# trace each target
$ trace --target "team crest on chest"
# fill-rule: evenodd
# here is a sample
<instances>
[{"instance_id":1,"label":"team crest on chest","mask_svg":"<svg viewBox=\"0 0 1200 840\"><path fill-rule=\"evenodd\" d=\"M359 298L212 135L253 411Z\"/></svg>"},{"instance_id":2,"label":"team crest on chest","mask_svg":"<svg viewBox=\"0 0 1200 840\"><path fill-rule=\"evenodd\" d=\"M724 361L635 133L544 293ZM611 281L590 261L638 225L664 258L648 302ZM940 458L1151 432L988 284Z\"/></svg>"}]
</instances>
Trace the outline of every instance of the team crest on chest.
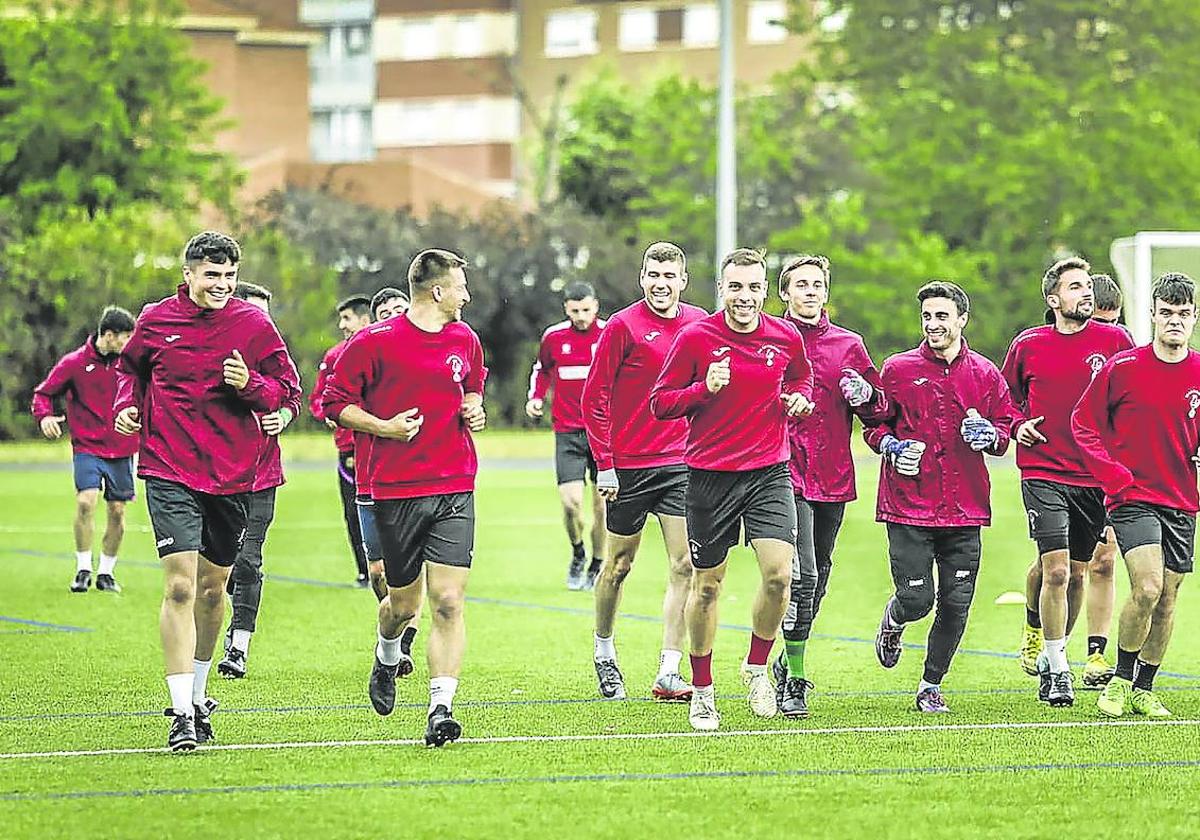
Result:
<instances>
[{"instance_id":1,"label":"team crest on chest","mask_svg":"<svg viewBox=\"0 0 1200 840\"><path fill-rule=\"evenodd\" d=\"M465 364L461 357L456 354L452 354L446 358L446 364L450 369L452 373L452 380L456 383L461 383L463 380L463 373Z\"/></svg>"},{"instance_id":2,"label":"team crest on chest","mask_svg":"<svg viewBox=\"0 0 1200 840\"><path fill-rule=\"evenodd\" d=\"M1092 378L1095 378L1107 360L1103 354L1099 353L1093 353L1084 360L1091 370Z\"/></svg>"},{"instance_id":3,"label":"team crest on chest","mask_svg":"<svg viewBox=\"0 0 1200 840\"><path fill-rule=\"evenodd\" d=\"M564 354L571 354L571 344L568 342L564 342L561 346L561 352Z\"/></svg>"},{"instance_id":4,"label":"team crest on chest","mask_svg":"<svg viewBox=\"0 0 1200 840\"><path fill-rule=\"evenodd\" d=\"M774 367L776 356L782 353L780 349L773 345L766 345L757 350L757 355L763 356L767 367Z\"/></svg>"},{"instance_id":5,"label":"team crest on chest","mask_svg":"<svg viewBox=\"0 0 1200 840\"><path fill-rule=\"evenodd\" d=\"M1200 390L1194 389L1190 389L1185 396L1189 406L1188 419L1195 419L1198 411L1200 411Z\"/></svg>"}]
</instances>

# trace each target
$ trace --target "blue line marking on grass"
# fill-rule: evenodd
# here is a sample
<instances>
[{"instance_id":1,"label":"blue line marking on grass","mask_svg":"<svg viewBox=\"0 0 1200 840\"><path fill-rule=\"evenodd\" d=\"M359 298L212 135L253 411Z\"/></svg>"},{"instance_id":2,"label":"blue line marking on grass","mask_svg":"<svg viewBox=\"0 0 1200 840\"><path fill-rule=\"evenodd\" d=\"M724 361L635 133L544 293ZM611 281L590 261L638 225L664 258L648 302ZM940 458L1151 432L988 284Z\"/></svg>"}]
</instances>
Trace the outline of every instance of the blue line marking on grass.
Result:
<instances>
[{"instance_id":1,"label":"blue line marking on grass","mask_svg":"<svg viewBox=\"0 0 1200 840\"><path fill-rule=\"evenodd\" d=\"M50 801L204 795L430 788L494 785L635 782L788 778L930 776L1067 771L1160 769L1192 769L1200 767L1198 760L1161 760L1155 761L1014 764L948 767L897 767L808 769L697 771L693 772L572 774L525 777L512 776L487 778L386 780L353 782L325 782L182 788L151 788L124 790L78 791L0 794L0 801Z\"/></svg>"},{"instance_id":2,"label":"blue line marking on grass","mask_svg":"<svg viewBox=\"0 0 1200 840\"><path fill-rule=\"evenodd\" d=\"M6 622L29 626L37 629L41 632L63 632L82 633L91 632L91 628L87 628L74 626L43 622L34 620L8 616L0 616L0 622Z\"/></svg>"}]
</instances>

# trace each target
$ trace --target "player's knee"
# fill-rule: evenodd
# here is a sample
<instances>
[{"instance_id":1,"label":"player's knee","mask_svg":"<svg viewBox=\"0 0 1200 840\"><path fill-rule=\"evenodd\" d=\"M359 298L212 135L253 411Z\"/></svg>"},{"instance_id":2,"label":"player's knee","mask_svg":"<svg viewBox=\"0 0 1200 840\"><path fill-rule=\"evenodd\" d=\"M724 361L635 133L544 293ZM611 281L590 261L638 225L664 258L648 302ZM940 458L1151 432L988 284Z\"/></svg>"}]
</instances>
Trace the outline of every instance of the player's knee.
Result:
<instances>
[{"instance_id":1,"label":"player's knee","mask_svg":"<svg viewBox=\"0 0 1200 840\"><path fill-rule=\"evenodd\" d=\"M1114 572L1116 553L1115 547L1102 546L1097 551L1088 567L1088 573L1091 577L1101 579L1112 579Z\"/></svg>"},{"instance_id":2,"label":"player's knee","mask_svg":"<svg viewBox=\"0 0 1200 840\"><path fill-rule=\"evenodd\" d=\"M626 554L622 553L616 555L605 562L601 574L613 581L619 583L623 582L632 570L633 558Z\"/></svg>"},{"instance_id":3,"label":"player's knee","mask_svg":"<svg viewBox=\"0 0 1200 840\"><path fill-rule=\"evenodd\" d=\"M1162 584L1160 580L1151 577L1138 580L1132 582L1130 596L1133 601L1140 609L1148 611L1156 607L1163 593Z\"/></svg>"},{"instance_id":4,"label":"player's knee","mask_svg":"<svg viewBox=\"0 0 1200 840\"><path fill-rule=\"evenodd\" d=\"M1069 589L1073 591L1077 591L1085 586L1088 565L1081 563L1072 563L1069 575Z\"/></svg>"},{"instance_id":5,"label":"player's knee","mask_svg":"<svg viewBox=\"0 0 1200 840\"><path fill-rule=\"evenodd\" d=\"M691 577L693 569L689 556L685 553L682 555L669 557L669 573L671 577L676 580L688 581Z\"/></svg>"},{"instance_id":6,"label":"player's knee","mask_svg":"<svg viewBox=\"0 0 1200 840\"><path fill-rule=\"evenodd\" d=\"M721 581L713 578L694 576L692 581L690 598L693 603L707 607L714 606L719 597L721 589Z\"/></svg>"},{"instance_id":7,"label":"player's knee","mask_svg":"<svg viewBox=\"0 0 1200 840\"><path fill-rule=\"evenodd\" d=\"M1056 565L1043 569L1042 578L1042 586L1053 589L1066 587L1072 576L1070 571L1067 567L1060 565Z\"/></svg>"},{"instance_id":8,"label":"player's knee","mask_svg":"<svg viewBox=\"0 0 1200 840\"><path fill-rule=\"evenodd\" d=\"M932 586L925 585L918 587L907 587L897 591L896 598L902 607L905 623L914 621L925 616L933 609L935 601L935 594Z\"/></svg>"},{"instance_id":9,"label":"player's knee","mask_svg":"<svg viewBox=\"0 0 1200 840\"><path fill-rule=\"evenodd\" d=\"M165 600L173 605L181 607L191 605L194 601L196 594L195 582L187 576L172 576L166 583L164 592Z\"/></svg>"},{"instance_id":10,"label":"player's knee","mask_svg":"<svg viewBox=\"0 0 1200 840\"><path fill-rule=\"evenodd\" d=\"M77 498L77 514L81 517L89 517L94 514L96 506L96 499L94 495L90 495L80 494Z\"/></svg>"},{"instance_id":11,"label":"player's knee","mask_svg":"<svg viewBox=\"0 0 1200 840\"><path fill-rule=\"evenodd\" d=\"M454 624L461 620L463 613L463 599L460 595L456 596L452 594L439 597L432 612L433 621L443 624Z\"/></svg>"},{"instance_id":12,"label":"player's knee","mask_svg":"<svg viewBox=\"0 0 1200 840\"><path fill-rule=\"evenodd\" d=\"M773 599L785 597L791 588L792 580L790 569L776 568L763 571L762 586L766 595Z\"/></svg>"}]
</instances>

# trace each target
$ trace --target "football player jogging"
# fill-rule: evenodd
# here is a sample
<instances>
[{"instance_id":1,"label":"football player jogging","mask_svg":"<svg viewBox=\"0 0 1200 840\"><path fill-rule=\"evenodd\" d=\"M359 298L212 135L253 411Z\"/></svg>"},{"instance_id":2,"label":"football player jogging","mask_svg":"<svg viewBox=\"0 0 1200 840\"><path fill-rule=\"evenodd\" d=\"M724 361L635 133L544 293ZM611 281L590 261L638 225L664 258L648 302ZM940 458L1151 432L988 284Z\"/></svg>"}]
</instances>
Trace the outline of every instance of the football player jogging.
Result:
<instances>
[{"instance_id":1,"label":"football player jogging","mask_svg":"<svg viewBox=\"0 0 1200 840\"><path fill-rule=\"evenodd\" d=\"M526 414L535 421L543 416L545 398L552 392L552 423L555 440L555 469L566 532L572 547L572 558L568 568L567 585L570 590L591 590L602 564L605 553L605 501L594 486L592 497L593 519L591 531L592 561L588 565L583 540L583 503L585 478L590 477L594 484L597 476L597 466L588 442L581 403L583 389L605 322L597 317L599 306L592 286L576 281L564 290L564 310L568 319L545 329L531 375Z\"/></svg>"},{"instance_id":2,"label":"football player jogging","mask_svg":"<svg viewBox=\"0 0 1200 840\"><path fill-rule=\"evenodd\" d=\"M1193 567L1195 516L1200 507L1195 459L1200 441L1200 354L1188 347L1196 324L1195 284L1184 274L1163 274L1152 288L1153 343L1125 351L1111 358L1089 385L1072 415L1072 429L1089 468L1099 481L1129 576L1131 592L1118 617L1116 673L1098 697L1098 708L1105 716L1122 717L1127 711L1158 718L1172 715L1152 689L1171 636L1179 587Z\"/></svg>"},{"instance_id":3,"label":"football player jogging","mask_svg":"<svg viewBox=\"0 0 1200 840\"><path fill-rule=\"evenodd\" d=\"M762 579L753 605L750 649L740 671L748 689L752 714L769 719L777 713L776 694L766 670L771 648L787 607L796 538L796 509L789 472L788 419L812 412L812 371L799 333L792 324L761 312L769 289L762 253L738 248L723 259L720 270L722 310L688 325L676 336L651 395L651 410L658 419L689 419L685 461L688 467L687 525L693 574L686 610L694 691L689 710L690 723L696 730L714 730L720 727L712 674L712 653L717 621L717 605L730 549L737 543L741 525L754 550Z\"/></svg>"},{"instance_id":4,"label":"football player jogging","mask_svg":"<svg viewBox=\"0 0 1200 840\"><path fill-rule=\"evenodd\" d=\"M259 463L252 489L247 497L248 518L246 535L225 587L232 606L231 622L225 636L224 656L217 666L218 673L227 678L245 677L250 641L255 630L262 599L263 566L263 549L267 534L275 516L276 489L284 483L281 454L278 437L290 424L300 409L298 398L272 412L258 416L261 431ZM239 282L234 294L236 298L250 302L269 314L271 291L254 283Z\"/></svg>"},{"instance_id":5,"label":"football player jogging","mask_svg":"<svg viewBox=\"0 0 1200 840\"><path fill-rule=\"evenodd\" d=\"M43 436L54 441L63 435L62 425L65 420L71 437L76 504L73 527L76 555L76 574L69 591L77 593L86 592L91 585L95 511L102 489L106 506L106 529L102 539L96 587L97 591L121 592L113 574L125 529L125 507L135 496L133 460L138 441L115 432L113 404L117 386L116 361L134 329L133 315L120 307L110 306L102 311L96 333L81 346L61 358L34 391L31 410ZM55 413L54 399L65 398L65 414Z\"/></svg>"},{"instance_id":6,"label":"football player jogging","mask_svg":"<svg viewBox=\"0 0 1200 840\"><path fill-rule=\"evenodd\" d=\"M783 622L784 649L773 664L777 704L782 715L798 718L808 717L808 693L813 685L805 673L805 653L812 626L827 589L835 544L842 523L846 503L856 498L854 465L850 445L854 415L871 424L887 417L889 408L879 377L860 335L832 323L825 308L829 298L829 259L819 255L801 255L788 262L779 273L779 294L788 307L784 317L799 329L814 375L813 402L821 408L808 417L794 419L789 425L791 456L789 465L797 512L796 556L792 572L788 609Z\"/></svg>"},{"instance_id":7,"label":"football player jogging","mask_svg":"<svg viewBox=\"0 0 1200 840\"><path fill-rule=\"evenodd\" d=\"M1043 648L1034 658L1034 672L1039 678L1038 698L1054 707L1074 705L1074 685L1066 651L1067 638L1082 607L1084 571L1104 535L1106 518L1102 492L1084 462L1070 430L1070 414L1087 385L1111 355L1132 347L1132 342L1121 328L1093 321L1094 301L1090 266L1081 258L1069 258L1052 264L1042 279L1042 295L1055 323L1025 330L1013 340L1002 369L1018 411L1013 436L1017 443L1017 463L1022 475L1021 488L1032 537L1039 551L1038 608L1027 615L1025 639L1029 640L1035 620L1041 625ZM1091 671L1084 669L1085 685L1094 686L1109 678L1107 665L1089 656Z\"/></svg>"},{"instance_id":8,"label":"football player jogging","mask_svg":"<svg viewBox=\"0 0 1200 840\"><path fill-rule=\"evenodd\" d=\"M354 432L341 427L324 416L321 404L321 397L329 375L349 339L360 330L371 323L371 300L364 295L353 295L339 302L336 307L337 323L344 339L327 351L318 367L315 383L309 399L310 411L316 419L325 423L332 431L338 459L337 474L339 493L348 537L357 568L356 584L365 589L370 585L366 556L355 498L356 494L354 446Z\"/></svg>"},{"instance_id":9,"label":"football player jogging","mask_svg":"<svg viewBox=\"0 0 1200 840\"><path fill-rule=\"evenodd\" d=\"M483 388L487 373L478 336L461 319L462 309L470 300L464 268L466 261L451 252L433 249L417 254L408 271L411 305L407 312L370 327L352 340L338 361L322 399L327 417L375 437L366 478L383 555L388 597L379 611L378 638L368 689L372 705L381 716L393 712L401 630L419 610L425 581L431 606L432 625L427 649L430 678L430 699L425 744L438 747L461 736L461 725L453 718L453 703L465 645L464 598L474 547L474 487L478 461L471 435L484 429Z\"/></svg>"},{"instance_id":10,"label":"football player jogging","mask_svg":"<svg viewBox=\"0 0 1200 840\"><path fill-rule=\"evenodd\" d=\"M589 443L598 467L597 490L607 503L608 558L595 584L594 662L601 696L612 699L626 697L624 678L618 666L613 634L624 582L633 565L648 516L652 513L658 518L668 559L667 589L663 604L663 639L658 672L652 687L653 698L666 701L689 701L692 691L680 672L686 633L684 613L691 577L686 528L687 468L684 462L687 433L687 420L657 420L650 411L649 395L675 336L687 325L708 315L703 309L679 301L687 282L686 259L683 251L671 243L659 242L646 249L639 279L644 298L610 317L602 333L583 393L584 419Z\"/></svg>"},{"instance_id":11,"label":"football player jogging","mask_svg":"<svg viewBox=\"0 0 1200 840\"><path fill-rule=\"evenodd\" d=\"M1014 412L1007 385L995 364L969 348L962 333L969 319L969 298L956 284L937 281L925 285L917 293L925 339L917 348L889 357L881 371L882 385L892 406L891 419L864 432L868 444L883 456L877 503L877 520L886 524L894 594L884 609L875 642L877 659L884 668L896 667L902 652L902 635L906 626L937 608L928 637L924 671L916 692L915 709L926 714L949 712L940 688L966 627L980 563L982 526L990 525L990 480L983 454L1002 455L1008 447Z\"/></svg>"},{"instance_id":12,"label":"football player jogging","mask_svg":"<svg viewBox=\"0 0 1200 840\"><path fill-rule=\"evenodd\" d=\"M254 412L269 414L300 400L299 378L286 347L270 318L258 306L233 298L241 252L236 240L211 230L192 237L184 251L183 281L175 296L145 306L120 358L115 426L123 434L140 436L138 474L145 482L147 505L165 580L160 627L171 706L165 711L171 722L167 745L174 751L185 751L215 739L210 719L217 703L205 695L212 654L221 631L227 580L248 528L248 495L254 487L263 435Z\"/></svg>"}]
</instances>

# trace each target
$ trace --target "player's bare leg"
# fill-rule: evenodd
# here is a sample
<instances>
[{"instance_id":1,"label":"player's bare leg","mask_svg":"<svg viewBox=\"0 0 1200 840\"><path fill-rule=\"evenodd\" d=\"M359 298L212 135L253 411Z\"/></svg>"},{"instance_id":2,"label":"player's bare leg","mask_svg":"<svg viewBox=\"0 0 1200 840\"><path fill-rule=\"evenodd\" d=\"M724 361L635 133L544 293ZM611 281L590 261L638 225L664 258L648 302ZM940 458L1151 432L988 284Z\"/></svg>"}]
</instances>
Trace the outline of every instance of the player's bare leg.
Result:
<instances>
[{"instance_id":1,"label":"player's bare leg","mask_svg":"<svg viewBox=\"0 0 1200 840\"><path fill-rule=\"evenodd\" d=\"M1087 615L1088 655L1083 675L1084 687L1098 688L1106 684L1113 674L1113 669L1105 654L1111 628L1115 597L1115 573L1117 550L1115 532L1109 525L1105 532L1106 542L1099 543L1088 566L1086 604Z\"/></svg>"},{"instance_id":2,"label":"player's bare leg","mask_svg":"<svg viewBox=\"0 0 1200 840\"><path fill-rule=\"evenodd\" d=\"M73 522L73 531L76 554L76 574L70 590L77 593L86 592L91 585L92 571L92 552L94 537L94 516L99 494L97 488L77 491L75 516Z\"/></svg>"},{"instance_id":3,"label":"player's bare leg","mask_svg":"<svg viewBox=\"0 0 1200 840\"><path fill-rule=\"evenodd\" d=\"M1170 717L1171 713L1153 692L1153 682L1164 657L1172 634L1178 590L1185 576L1167 569L1164 572L1163 590L1155 607L1148 636L1138 656L1131 699L1132 710L1136 713L1158 718Z\"/></svg>"},{"instance_id":4,"label":"player's bare leg","mask_svg":"<svg viewBox=\"0 0 1200 840\"><path fill-rule=\"evenodd\" d=\"M742 677L749 690L748 700L753 713L760 717L773 717L777 710L777 697L767 672L771 647L787 610L795 548L795 544L774 539L757 539L752 541L761 576L760 585L753 604L752 621L753 632L748 655L742 667Z\"/></svg>"},{"instance_id":5,"label":"player's bare leg","mask_svg":"<svg viewBox=\"0 0 1200 840\"><path fill-rule=\"evenodd\" d=\"M469 572L468 568L427 563L426 570L429 602L431 607L431 628L427 651L430 680L429 724L425 743L438 746L461 736L461 727L452 715L453 703L466 644L466 635L464 613L465 591Z\"/></svg>"},{"instance_id":6,"label":"player's bare leg","mask_svg":"<svg viewBox=\"0 0 1200 840\"><path fill-rule=\"evenodd\" d=\"M706 569L694 568L691 577L685 615L689 638L689 644L694 690L688 717L694 729L715 731L720 724L715 702L715 693L712 676L712 654L718 615L718 602L728 561L722 561L717 567Z\"/></svg>"},{"instance_id":7,"label":"player's bare leg","mask_svg":"<svg viewBox=\"0 0 1200 840\"><path fill-rule=\"evenodd\" d=\"M605 500L601 497L594 484L591 489L592 515L593 515L591 535L592 558L587 570L584 588L589 590L593 588L605 559L608 555L607 548L608 535L607 530L607 509Z\"/></svg>"},{"instance_id":8,"label":"player's bare leg","mask_svg":"<svg viewBox=\"0 0 1200 840\"><path fill-rule=\"evenodd\" d=\"M420 606L424 584L419 574L416 579L402 587L388 587L388 598L380 602L378 612L378 634L374 663L369 682L369 696L376 711L382 715L389 715L394 708L395 698L395 680L401 658L401 635L404 628L415 616Z\"/></svg>"},{"instance_id":9,"label":"player's bare leg","mask_svg":"<svg viewBox=\"0 0 1200 840\"><path fill-rule=\"evenodd\" d=\"M125 523L126 501L113 500L106 503L106 526L101 545L101 552L96 583L97 590L120 593L121 588L114 579L114 571L119 551L125 532Z\"/></svg>"},{"instance_id":10,"label":"player's bare leg","mask_svg":"<svg viewBox=\"0 0 1200 840\"><path fill-rule=\"evenodd\" d=\"M1037 661L1039 680L1038 699L1057 707L1073 705L1074 699L1070 669L1066 653L1066 637L1068 621L1068 592L1071 576L1071 565L1068 549L1046 551L1041 555L1042 581L1039 603L1039 609L1044 636L1044 649Z\"/></svg>"},{"instance_id":11,"label":"player's bare leg","mask_svg":"<svg viewBox=\"0 0 1200 840\"><path fill-rule=\"evenodd\" d=\"M1115 674L1098 698L1098 707L1101 712L1112 717L1120 717L1125 713L1132 697L1137 660L1147 642L1159 603L1164 591L1167 571L1164 567L1162 549L1160 544L1146 544L1130 550L1124 557L1130 581L1130 593L1119 615L1117 663ZM1166 645L1160 638L1155 644ZM1165 632L1169 639L1169 628Z\"/></svg>"},{"instance_id":12,"label":"player's bare leg","mask_svg":"<svg viewBox=\"0 0 1200 840\"><path fill-rule=\"evenodd\" d=\"M687 536L686 517L658 515L667 555L668 567L667 583L663 604L663 620L664 624L659 669L653 694L669 700L690 698L691 690L680 674L680 666L687 633L685 615L692 575Z\"/></svg>"}]
</instances>

